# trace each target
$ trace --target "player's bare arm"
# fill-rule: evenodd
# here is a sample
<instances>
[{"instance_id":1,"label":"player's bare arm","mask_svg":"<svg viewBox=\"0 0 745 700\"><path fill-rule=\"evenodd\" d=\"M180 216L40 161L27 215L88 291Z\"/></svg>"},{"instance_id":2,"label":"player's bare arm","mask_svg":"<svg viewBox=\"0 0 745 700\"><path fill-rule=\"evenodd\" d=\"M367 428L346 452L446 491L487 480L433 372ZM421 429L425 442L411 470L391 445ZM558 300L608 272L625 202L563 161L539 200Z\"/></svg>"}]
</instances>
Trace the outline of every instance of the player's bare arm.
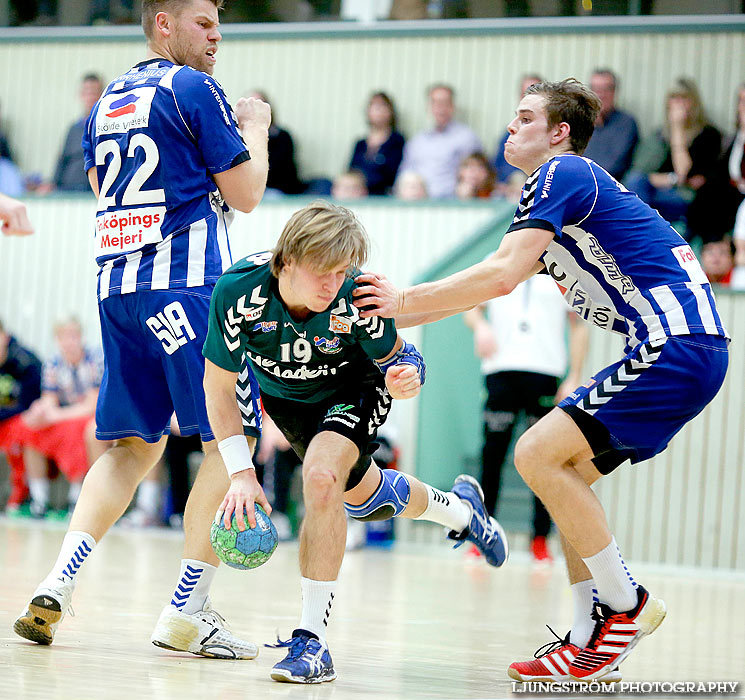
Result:
<instances>
[{"instance_id":1,"label":"player's bare arm","mask_svg":"<svg viewBox=\"0 0 745 700\"><path fill-rule=\"evenodd\" d=\"M218 510L216 520L223 518L225 527L229 529L234 511L239 530L244 531L246 526L242 511L245 507L250 527L255 527L254 502L259 503L267 513L271 514L271 507L257 479L247 440L244 436L240 412L237 405L235 393L237 373L224 370L206 358L205 366L204 386L208 416L216 439L231 477L231 484ZM226 441L232 441L227 446L227 452L225 451ZM252 447L256 440L250 439Z\"/></svg>"},{"instance_id":2,"label":"player's bare arm","mask_svg":"<svg viewBox=\"0 0 745 700\"><path fill-rule=\"evenodd\" d=\"M271 123L271 110L268 104L256 98L240 98L236 104L234 112L238 121L238 125L251 157L237 166L214 176L221 195L230 206L240 211L248 213L258 205L264 193L268 172L268 130Z\"/></svg>"},{"instance_id":3,"label":"player's bare arm","mask_svg":"<svg viewBox=\"0 0 745 700\"><path fill-rule=\"evenodd\" d=\"M417 313L428 313L449 310L454 311L472 307L489 299L510 293L519 283L541 268L540 258L553 238L553 233L542 229L527 228L512 232L504 237L499 248L490 258L442 280L420 284L403 290L398 290L387 280L381 276L373 274L364 274L357 278L358 285L353 294L361 298L354 303L359 307L370 307L360 313L362 317L378 316L391 317Z\"/></svg>"},{"instance_id":4,"label":"player's bare arm","mask_svg":"<svg viewBox=\"0 0 745 700\"><path fill-rule=\"evenodd\" d=\"M33 234L33 228L28 218L26 207L22 202L2 194L0 194L0 226L4 235L12 235L23 236Z\"/></svg>"}]
</instances>

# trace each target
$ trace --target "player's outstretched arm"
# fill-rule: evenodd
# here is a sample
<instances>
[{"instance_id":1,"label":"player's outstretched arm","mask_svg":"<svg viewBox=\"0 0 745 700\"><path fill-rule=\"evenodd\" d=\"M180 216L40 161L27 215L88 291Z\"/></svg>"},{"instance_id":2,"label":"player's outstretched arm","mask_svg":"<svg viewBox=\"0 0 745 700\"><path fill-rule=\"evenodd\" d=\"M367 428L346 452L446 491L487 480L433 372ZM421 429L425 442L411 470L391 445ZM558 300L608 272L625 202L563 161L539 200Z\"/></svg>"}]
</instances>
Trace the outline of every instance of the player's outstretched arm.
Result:
<instances>
[{"instance_id":1,"label":"player's outstretched arm","mask_svg":"<svg viewBox=\"0 0 745 700\"><path fill-rule=\"evenodd\" d=\"M421 284L399 291L382 276L366 274L357 278L358 285L353 292L356 297L363 297L354 302L359 308L370 307L360 312L361 317L380 316L390 317L450 310L454 313L462 309L471 307L495 297L510 293L517 284L539 269L541 256L553 238L553 232L541 229L527 228L508 233L504 237L498 250L486 260L441 280Z\"/></svg>"},{"instance_id":2,"label":"player's outstretched arm","mask_svg":"<svg viewBox=\"0 0 745 700\"><path fill-rule=\"evenodd\" d=\"M0 194L0 220L3 234L22 236L33 234L33 228L28 217L26 207L23 203L6 195Z\"/></svg>"},{"instance_id":3,"label":"player's outstretched arm","mask_svg":"<svg viewBox=\"0 0 745 700\"><path fill-rule=\"evenodd\" d=\"M240 98L236 104L234 112L238 121L238 125L250 155L250 159L226 171L215 174L214 178L222 196L231 207L247 213L253 210L260 202L265 190L268 172L268 130L271 123L271 110L268 104L256 98Z\"/></svg>"},{"instance_id":4,"label":"player's outstretched arm","mask_svg":"<svg viewBox=\"0 0 745 700\"><path fill-rule=\"evenodd\" d=\"M229 528L234 512L239 530L243 531L246 527L243 514L245 508L250 527L255 527L254 502L259 503L267 513L271 514L271 507L257 479L248 440L244 435L241 418L236 399L235 390L238 373L228 371L205 359L204 390L209 421L218 443L218 447L231 480L230 486L216 514L216 523L223 517L225 528ZM255 445L255 439L250 441Z\"/></svg>"}]
</instances>

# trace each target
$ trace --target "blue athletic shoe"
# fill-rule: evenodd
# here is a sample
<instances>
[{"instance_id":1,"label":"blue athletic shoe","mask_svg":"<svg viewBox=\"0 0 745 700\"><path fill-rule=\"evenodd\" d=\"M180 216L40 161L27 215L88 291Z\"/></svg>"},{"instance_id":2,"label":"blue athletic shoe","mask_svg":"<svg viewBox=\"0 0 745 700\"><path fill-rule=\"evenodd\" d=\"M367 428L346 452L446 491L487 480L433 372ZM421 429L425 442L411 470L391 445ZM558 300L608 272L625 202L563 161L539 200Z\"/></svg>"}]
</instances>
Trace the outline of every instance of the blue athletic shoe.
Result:
<instances>
[{"instance_id":1,"label":"blue athletic shoe","mask_svg":"<svg viewBox=\"0 0 745 700\"><path fill-rule=\"evenodd\" d=\"M496 520L488 515L484 503L483 491L478 481L469 475L461 474L456 479L451 491L471 507L472 514L468 525L462 532L450 531L448 538L458 541L453 548L461 546L465 541L470 541L478 548L490 565L497 567L502 566L507 560L509 552L507 539L503 529Z\"/></svg>"},{"instance_id":2,"label":"blue athletic shoe","mask_svg":"<svg viewBox=\"0 0 745 700\"><path fill-rule=\"evenodd\" d=\"M314 634L302 629L295 629L290 640L285 641L277 640L277 644L265 646L275 648L288 647L287 656L273 667L271 674L272 679L282 682L301 683L305 684L326 682L336 680L336 675L328 647L325 642L320 641Z\"/></svg>"}]
</instances>

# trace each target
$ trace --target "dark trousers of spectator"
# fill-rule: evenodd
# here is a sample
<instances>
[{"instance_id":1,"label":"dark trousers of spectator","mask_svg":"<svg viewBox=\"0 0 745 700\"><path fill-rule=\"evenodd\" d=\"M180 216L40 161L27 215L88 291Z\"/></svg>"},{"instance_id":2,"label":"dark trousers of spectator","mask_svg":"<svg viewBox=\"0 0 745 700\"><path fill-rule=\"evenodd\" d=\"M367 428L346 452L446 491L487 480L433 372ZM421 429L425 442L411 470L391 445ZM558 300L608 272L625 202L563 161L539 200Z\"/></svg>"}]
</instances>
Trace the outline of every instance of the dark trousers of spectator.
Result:
<instances>
[{"instance_id":1,"label":"dark trousers of spectator","mask_svg":"<svg viewBox=\"0 0 745 700\"><path fill-rule=\"evenodd\" d=\"M553 402L558 386L558 378L539 373L516 371L505 371L486 375L487 398L484 411L484 442L482 454L482 469L481 480L486 508L489 513L495 514L499 495L502 471L507 453L512 440L515 427L521 414L525 414L529 426L536 422L553 408ZM547 536L551 526L550 515L540 500L534 495L533 536Z\"/></svg>"}]
</instances>

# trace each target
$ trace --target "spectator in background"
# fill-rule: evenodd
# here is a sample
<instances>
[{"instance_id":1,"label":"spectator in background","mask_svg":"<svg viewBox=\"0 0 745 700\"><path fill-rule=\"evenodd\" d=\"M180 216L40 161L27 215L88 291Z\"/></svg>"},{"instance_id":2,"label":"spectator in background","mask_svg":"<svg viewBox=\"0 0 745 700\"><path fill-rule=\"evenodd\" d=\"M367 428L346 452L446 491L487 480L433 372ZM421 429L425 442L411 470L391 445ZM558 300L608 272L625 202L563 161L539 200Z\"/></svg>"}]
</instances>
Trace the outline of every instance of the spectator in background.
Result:
<instances>
[{"instance_id":1,"label":"spectator in background","mask_svg":"<svg viewBox=\"0 0 745 700\"><path fill-rule=\"evenodd\" d=\"M54 330L58 351L51 361L44 364L41 397L33 402L21 418L29 430L24 437L24 456L28 484L31 494L30 512L33 517L44 517L49 507L49 481L47 477L48 459L52 459L69 482L68 503L71 509L75 504L85 475L89 467L111 444L95 439L95 408L103 372L103 358L83 345L82 329L78 320L72 317L56 324Z\"/></svg>"},{"instance_id":2,"label":"spectator in background","mask_svg":"<svg viewBox=\"0 0 745 700\"><path fill-rule=\"evenodd\" d=\"M333 182L331 190L331 195L334 199L341 200L352 200L366 198L368 194L365 177L363 173L358 170L350 170L336 177Z\"/></svg>"},{"instance_id":3,"label":"spectator in background","mask_svg":"<svg viewBox=\"0 0 745 700\"><path fill-rule=\"evenodd\" d=\"M423 177L416 172L409 170L407 171L401 171L398 176L394 188L394 195L399 199L405 201L413 201L424 200L428 198L426 183Z\"/></svg>"},{"instance_id":4,"label":"spectator in background","mask_svg":"<svg viewBox=\"0 0 745 700\"><path fill-rule=\"evenodd\" d=\"M456 197L464 200L473 199L490 198L495 190L496 173L483 152L474 152L462 160L458 172L458 179L456 187Z\"/></svg>"},{"instance_id":5,"label":"spectator in background","mask_svg":"<svg viewBox=\"0 0 745 700\"><path fill-rule=\"evenodd\" d=\"M267 183L267 190L274 190L283 194L298 194L304 192L305 186L299 179L296 165L294 144L291 134L285 129L279 126L276 119L277 112L272 104L272 122L269 128L268 148L269 168ZM270 100L262 90L254 90L245 96L259 99L271 105Z\"/></svg>"},{"instance_id":6,"label":"spectator in background","mask_svg":"<svg viewBox=\"0 0 745 700\"><path fill-rule=\"evenodd\" d=\"M90 7L89 22L94 25L109 24L119 24L136 23L133 4L133 0L91 0Z\"/></svg>"},{"instance_id":7,"label":"spectator in background","mask_svg":"<svg viewBox=\"0 0 745 700\"><path fill-rule=\"evenodd\" d=\"M745 209L741 217L738 213L745 196L745 84L738 89L735 119L735 134L729 141L713 172L696 194L689 207L687 217L688 227L692 234L699 237L705 243L711 240L718 241L735 231L735 246L742 247L745 242L741 238L745 224ZM740 222L736 224L739 216Z\"/></svg>"},{"instance_id":8,"label":"spectator in background","mask_svg":"<svg viewBox=\"0 0 745 700\"><path fill-rule=\"evenodd\" d=\"M685 221L690 203L715 168L721 150L721 133L707 120L697 88L691 80L680 77L666 96L666 125L641 143L634 160L633 171L627 178L627 187L636 192L642 200L654 208L670 223ZM690 230L685 236L690 240L691 234Z\"/></svg>"},{"instance_id":9,"label":"spectator in background","mask_svg":"<svg viewBox=\"0 0 745 700\"><path fill-rule=\"evenodd\" d=\"M69 127L63 146L62 151L58 159L51 187L47 187L44 191L55 189L62 191L90 192L90 186L85 170L82 143L85 121L102 93L104 86L102 79L96 74L91 73L85 75L80 83L79 96L82 107L82 116Z\"/></svg>"},{"instance_id":10,"label":"spectator in background","mask_svg":"<svg viewBox=\"0 0 745 700\"><path fill-rule=\"evenodd\" d=\"M28 409L41 394L41 362L31 351L25 348L5 330L0 320L0 450L4 451L9 462L11 481L11 491L8 503L8 510L16 510L24 500L27 494L24 476L25 469L22 451L22 444L25 427L21 419L21 414Z\"/></svg>"},{"instance_id":11,"label":"spectator in background","mask_svg":"<svg viewBox=\"0 0 745 700\"><path fill-rule=\"evenodd\" d=\"M419 173L425 180L429 196L437 199L454 197L459 165L463 158L471 153L482 150L481 144L477 136L469 127L454 120L455 110L455 95L452 87L442 84L436 84L428 90L429 109L434 125L431 130L420 132L405 144L400 171L413 170Z\"/></svg>"},{"instance_id":12,"label":"spectator in background","mask_svg":"<svg viewBox=\"0 0 745 700\"><path fill-rule=\"evenodd\" d=\"M358 170L365 175L369 195L387 195L393 186L403 154L404 136L396 130L396 111L391 99L384 91L372 94L367 104L366 115L369 130L366 137L356 142L348 168Z\"/></svg>"},{"instance_id":13,"label":"spectator in background","mask_svg":"<svg viewBox=\"0 0 745 700\"><path fill-rule=\"evenodd\" d=\"M482 484L486 509L491 515L495 515L498 505L502 472L515 429L524 412L528 428L534 424L579 385L589 337L588 329L567 306L554 281L547 275L535 275L518 285L513 293L493 299L466 312L463 319L473 331L475 353L480 359L487 392L483 416ZM546 540L551 528L551 517L538 497L534 496L533 534L531 548L534 560L550 562L552 558Z\"/></svg>"},{"instance_id":14,"label":"spectator in background","mask_svg":"<svg viewBox=\"0 0 745 700\"><path fill-rule=\"evenodd\" d=\"M634 152L639 139L637 123L632 115L616 108L615 101L618 79L610 69L600 68L594 71L590 80L590 88L600 99L602 106L595 124L595 128L584 155L596 162L618 180L622 179L630 169Z\"/></svg>"},{"instance_id":15,"label":"spectator in background","mask_svg":"<svg viewBox=\"0 0 745 700\"><path fill-rule=\"evenodd\" d=\"M702 267L709 281L724 286L730 286L734 265L735 248L731 238L727 237L722 239L709 241L704 244L701 251L701 261Z\"/></svg>"},{"instance_id":16,"label":"spectator in background","mask_svg":"<svg viewBox=\"0 0 745 700\"><path fill-rule=\"evenodd\" d=\"M496 187L499 194L511 200L519 200L521 190L526 178L524 173L507 162L504 155L504 146L510 134L506 129L497 146L493 164L496 174ZM543 82L542 78L536 74L529 74L522 76L520 83L518 99L522 99L526 91L531 85Z\"/></svg>"}]
</instances>

